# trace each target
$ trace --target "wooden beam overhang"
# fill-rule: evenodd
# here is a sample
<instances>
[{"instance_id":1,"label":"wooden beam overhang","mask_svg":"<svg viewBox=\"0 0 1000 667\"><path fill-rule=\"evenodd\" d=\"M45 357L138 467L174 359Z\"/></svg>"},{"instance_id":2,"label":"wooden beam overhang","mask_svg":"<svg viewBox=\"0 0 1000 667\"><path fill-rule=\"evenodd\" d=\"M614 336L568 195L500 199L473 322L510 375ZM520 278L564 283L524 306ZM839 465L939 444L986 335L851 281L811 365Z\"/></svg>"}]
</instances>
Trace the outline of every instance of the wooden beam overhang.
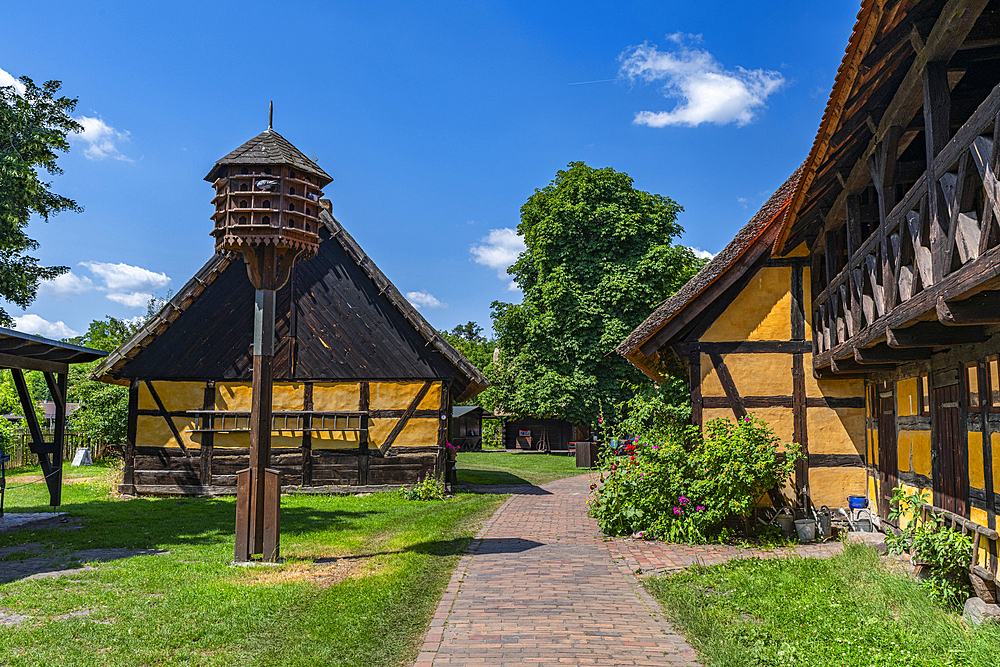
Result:
<instances>
[{"instance_id":1,"label":"wooden beam overhang","mask_svg":"<svg viewBox=\"0 0 1000 667\"><path fill-rule=\"evenodd\" d=\"M931 347L920 347L901 349L892 348L886 344L880 344L869 348L858 348L854 350L854 361L862 365L872 365L890 363L899 364L928 358L933 351Z\"/></svg>"},{"instance_id":2,"label":"wooden beam overhang","mask_svg":"<svg viewBox=\"0 0 1000 667\"><path fill-rule=\"evenodd\" d=\"M928 63L938 61L947 62L958 51L990 0L949 0L942 9L923 43L923 47L917 50L905 75L898 83L886 87L894 92L878 120L876 133L868 132L867 123L859 124L870 138L829 209L834 215L826 217L827 221L842 219L847 196L863 191L870 179L867 162L893 126L905 127L922 104L924 92L924 72ZM836 105L831 98L830 117L826 127L822 127L802 181L790 207L788 219L776 244L778 254L787 249L793 228L800 219L813 217L811 213L803 209L806 202L806 195L814 184L822 166L830 161L829 151L841 121L850 122L842 117L849 95L845 95ZM885 9L876 4L860 42L869 43ZM863 59L845 72L845 87L850 88L863 64ZM864 114L866 120L871 111ZM834 95L838 94L836 83Z\"/></svg>"},{"instance_id":3,"label":"wooden beam overhang","mask_svg":"<svg viewBox=\"0 0 1000 667\"><path fill-rule=\"evenodd\" d=\"M884 370L891 370L895 368L897 364L893 363L859 363L852 358L831 360L829 365L831 370L835 375L848 374L854 374Z\"/></svg>"},{"instance_id":4,"label":"wooden beam overhang","mask_svg":"<svg viewBox=\"0 0 1000 667\"><path fill-rule=\"evenodd\" d=\"M975 295L965 300L957 301L949 301L941 296L937 297L936 310L938 320L943 324L949 326L987 325L1000 324L1000 292L986 291Z\"/></svg>"},{"instance_id":5,"label":"wooden beam overhang","mask_svg":"<svg viewBox=\"0 0 1000 667\"><path fill-rule=\"evenodd\" d=\"M925 349L929 347L936 348L967 344L984 343L989 337L983 328L974 326L966 327L947 327L937 322L919 322L906 328L887 328L886 333L888 347L899 350L908 348Z\"/></svg>"}]
</instances>

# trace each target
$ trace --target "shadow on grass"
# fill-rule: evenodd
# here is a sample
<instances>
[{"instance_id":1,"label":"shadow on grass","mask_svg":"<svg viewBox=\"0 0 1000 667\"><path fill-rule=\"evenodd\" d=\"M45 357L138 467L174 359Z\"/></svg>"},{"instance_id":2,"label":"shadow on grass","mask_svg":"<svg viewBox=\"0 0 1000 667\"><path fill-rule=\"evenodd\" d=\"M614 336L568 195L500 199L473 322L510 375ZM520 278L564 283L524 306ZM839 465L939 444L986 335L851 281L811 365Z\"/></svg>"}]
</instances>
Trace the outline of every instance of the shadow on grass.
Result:
<instances>
[{"instance_id":1,"label":"shadow on grass","mask_svg":"<svg viewBox=\"0 0 1000 667\"><path fill-rule=\"evenodd\" d=\"M457 472L459 482L480 485L507 485L530 484L526 479L517 475L503 471L478 469L474 468L458 468Z\"/></svg>"}]
</instances>

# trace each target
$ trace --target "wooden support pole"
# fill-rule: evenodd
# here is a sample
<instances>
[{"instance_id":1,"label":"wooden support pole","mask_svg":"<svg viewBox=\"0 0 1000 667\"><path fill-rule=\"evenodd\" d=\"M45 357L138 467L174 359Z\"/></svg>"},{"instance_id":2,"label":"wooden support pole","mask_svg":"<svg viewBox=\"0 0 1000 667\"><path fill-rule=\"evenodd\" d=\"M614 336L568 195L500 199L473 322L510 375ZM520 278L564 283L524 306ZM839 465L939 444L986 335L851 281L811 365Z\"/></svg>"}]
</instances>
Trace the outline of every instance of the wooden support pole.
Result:
<instances>
[{"instance_id":1,"label":"wooden support pole","mask_svg":"<svg viewBox=\"0 0 1000 667\"><path fill-rule=\"evenodd\" d=\"M138 410L138 394L139 380L133 380L129 389L127 430L124 457L123 478L120 492L132 495L136 493L134 478Z\"/></svg>"},{"instance_id":2,"label":"wooden support pole","mask_svg":"<svg viewBox=\"0 0 1000 667\"><path fill-rule=\"evenodd\" d=\"M273 369L275 306L275 291L271 289L257 289L255 295L253 377L250 422L250 467L253 472L251 479L250 516L248 541L252 554L264 553L265 505L264 500L266 479L265 472L270 463L271 424L273 393Z\"/></svg>"},{"instance_id":3,"label":"wooden support pole","mask_svg":"<svg viewBox=\"0 0 1000 667\"><path fill-rule=\"evenodd\" d=\"M948 81L947 63L943 61L927 62L923 72L923 106L926 155L926 167L930 223L930 239L932 258L932 272L934 283L938 283L949 271L950 267L944 266L944 257L947 253L946 244L948 236L949 221L947 204L939 182L940 175L934 172L934 159L950 139L950 89Z\"/></svg>"},{"instance_id":4,"label":"wooden support pole","mask_svg":"<svg viewBox=\"0 0 1000 667\"><path fill-rule=\"evenodd\" d=\"M32 441L29 449L38 456L40 465L47 486L49 490L51 506L58 506L60 499L60 494L58 490L54 492L54 484L61 486L62 473L61 464L58 470L52 465L52 461L49 457L52 452L51 446L46 444L34 409L34 404L26 383L23 372L20 368L12 368L11 372Z\"/></svg>"}]
</instances>

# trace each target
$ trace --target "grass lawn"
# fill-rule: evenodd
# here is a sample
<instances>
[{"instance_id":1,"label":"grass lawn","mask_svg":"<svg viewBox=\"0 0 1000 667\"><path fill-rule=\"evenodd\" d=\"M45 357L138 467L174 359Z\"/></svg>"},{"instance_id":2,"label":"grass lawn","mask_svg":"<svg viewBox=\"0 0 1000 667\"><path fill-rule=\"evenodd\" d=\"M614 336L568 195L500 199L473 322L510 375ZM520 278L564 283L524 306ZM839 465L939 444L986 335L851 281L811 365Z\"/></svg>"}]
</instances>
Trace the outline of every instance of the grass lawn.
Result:
<instances>
[{"instance_id":1,"label":"grass lawn","mask_svg":"<svg viewBox=\"0 0 1000 667\"><path fill-rule=\"evenodd\" d=\"M408 664L414 659L434 609L458 559L477 528L503 500L503 496L467 494L442 502L404 501L397 492L360 497L292 496L282 497L281 544L284 566L233 567L234 498L201 499L186 497L116 500L109 494L115 470L95 468L71 470L74 477L101 475L100 479L65 485L60 510L82 519L82 529L50 529L0 534L0 548L33 544L30 551L8 554L6 560L100 548L164 549L170 552L105 562L96 569L58 578L22 580L0 585L0 611L30 617L12 628L0 625L0 665L36 665L354 665L363 666ZM8 512L48 511L44 484L17 488L13 479L6 503Z\"/></svg>"},{"instance_id":2,"label":"grass lawn","mask_svg":"<svg viewBox=\"0 0 1000 667\"><path fill-rule=\"evenodd\" d=\"M513 454L504 452L463 452L458 454L457 469L459 482L487 485L508 484L532 484L536 485L575 475L586 474L588 470L576 468L574 457L559 454L547 455L542 452L526 452Z\"/></svg>"},{"instance_id":3,"label":"grass lawn","mask_svg":"<svg viewBox=\"0 0 1000 667\"><path fill-rule=\"evenodd\" d=\"M1000 657L1000 626L989 624L970 630L958 616L936 605L917 582L886 570L873 549L849 544L844 554L828 560L805 559L737 560L720 566L696 567L675 575L645 578L644 585L660 600L676 624L713 667L783 666L787 665L824 667L843 666L996 666Z\"/></svg>"}]
</instances>

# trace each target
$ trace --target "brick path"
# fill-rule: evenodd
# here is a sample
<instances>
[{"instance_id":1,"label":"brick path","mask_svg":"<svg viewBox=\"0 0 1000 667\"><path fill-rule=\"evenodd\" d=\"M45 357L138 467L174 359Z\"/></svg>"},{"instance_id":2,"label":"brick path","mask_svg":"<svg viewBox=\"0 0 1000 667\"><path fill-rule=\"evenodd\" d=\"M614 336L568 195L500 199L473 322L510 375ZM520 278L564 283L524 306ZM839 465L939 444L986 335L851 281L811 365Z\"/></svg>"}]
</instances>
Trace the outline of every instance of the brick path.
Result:
<instances>
[{"instance_id":1,"label":"brick path","mask_svg":"<svg viewBox=\"0 0 1000 667\"><path fill-rule=\"evenodd\" d=\"M446 665L526 665L544 667L551 665L698 665L695 652L663 617L657 602L643 590L633 574L638 568L647 573L677 570L696 562L712 564L743 557L777 557L787 555L827 557L840 551L840 545L811 545L772 551L714 546L691 546L602 538L595 521L585 515L590 479L582 476L560 480L540 487L510 488L506 492L517 493L485 524L458 565L436 612L414 667L438 667Z\"/></svg>"}]
</instances>

